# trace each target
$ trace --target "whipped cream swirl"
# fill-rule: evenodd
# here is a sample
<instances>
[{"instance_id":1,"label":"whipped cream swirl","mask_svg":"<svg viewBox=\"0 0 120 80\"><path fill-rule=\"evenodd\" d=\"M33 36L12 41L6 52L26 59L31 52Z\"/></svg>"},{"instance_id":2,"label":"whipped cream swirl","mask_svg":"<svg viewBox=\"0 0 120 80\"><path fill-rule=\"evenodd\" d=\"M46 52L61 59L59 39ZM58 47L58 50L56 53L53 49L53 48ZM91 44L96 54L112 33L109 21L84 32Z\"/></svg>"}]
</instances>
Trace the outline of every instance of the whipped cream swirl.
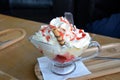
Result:
<instances>
[{"instance_id":1,"label":"whipped cream swirl","mask_svg":"<svg viewBox=\"0 0 120 80\"><path fill-rule=\"evenodd\" d=\"M69 47L82 48L87 45L88 46L90 42L91 39L88 33L86 31L85 33L83 29L77 29L76 26L72 26L72 24L70 24L68 20L66 18L62 17L56 17L58 18L53 18L55 19L51 20L50 24L51 28L57 28L58 30L61 34L62 38L65 42L65 45L63 45Z\"/></svg>"}]
</instances>

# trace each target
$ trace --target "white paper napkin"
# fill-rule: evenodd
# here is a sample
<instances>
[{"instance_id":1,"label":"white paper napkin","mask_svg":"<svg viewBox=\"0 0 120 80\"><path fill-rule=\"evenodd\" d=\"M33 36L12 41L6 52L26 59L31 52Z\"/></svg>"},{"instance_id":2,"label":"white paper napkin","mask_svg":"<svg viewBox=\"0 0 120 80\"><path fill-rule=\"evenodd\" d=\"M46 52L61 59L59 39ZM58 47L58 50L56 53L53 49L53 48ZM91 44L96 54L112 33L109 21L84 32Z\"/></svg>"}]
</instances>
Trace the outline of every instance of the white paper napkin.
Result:
<instances>
[{"instance_id":1,"label":"white paper napkin","mask_svg":"<svg viewBox=\"0 0 120 80\"><path fill-rule=\"evenodd\" d=\"M91 74L91 73L83 63L82 61L77 61L76 64L76 70L70 74L66 75L62 76L64 75L60 76L62 75L57 75L51 72L50 70L50 66L49 66L51 62L47 57L40 57L39 59L38 57L39 68L40 68L43 75L44 80L65 80L69 78L73 78L82 76L86 75Z\"/></svg>"}]
</instances>

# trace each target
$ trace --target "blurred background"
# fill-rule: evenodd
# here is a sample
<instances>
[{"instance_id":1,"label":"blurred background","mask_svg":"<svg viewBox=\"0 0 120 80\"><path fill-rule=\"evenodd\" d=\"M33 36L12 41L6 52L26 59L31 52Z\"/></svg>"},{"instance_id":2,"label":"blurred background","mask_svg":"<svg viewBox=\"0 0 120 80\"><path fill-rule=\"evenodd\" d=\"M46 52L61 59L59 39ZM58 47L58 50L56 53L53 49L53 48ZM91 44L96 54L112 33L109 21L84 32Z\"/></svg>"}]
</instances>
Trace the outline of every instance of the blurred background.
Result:
<instances>
[{"instance_id":1,"label":"blurred background","mask_svg":"<svg viewBox=\"0 0 120 80\"><path fill-rule=\"evenodd\" d=\"M75 26L76 24L77 28L82 28L86 30L87 32L91 32L93 33L105 35L113 37L120 38L120 23L119 18L120 18L118 14L120 13L120 1L118 0L0 0L0 14L4 14L17 17L22 18L39 22L47 23L47 24L49 23L51 19L56 18L54 17L64 16L64 12L70 12L73 14L74 18ZM115 18L110 21L109 18L111 18L112 14L113 15L116 14L118 15L117 19ZM113 24L108 24L112 22L113 22L114 19L114 23ZM108 31L109 29L111 27L111 29L111 31ZM98 26L96 28L96 25L100 25ZM100 22L103 21L102 23ZM96 22L97 20L97 24ZM106 25L107 23L108 25ZM109 25L113 25L111 26Z\"/></svg>"}]
</instances>

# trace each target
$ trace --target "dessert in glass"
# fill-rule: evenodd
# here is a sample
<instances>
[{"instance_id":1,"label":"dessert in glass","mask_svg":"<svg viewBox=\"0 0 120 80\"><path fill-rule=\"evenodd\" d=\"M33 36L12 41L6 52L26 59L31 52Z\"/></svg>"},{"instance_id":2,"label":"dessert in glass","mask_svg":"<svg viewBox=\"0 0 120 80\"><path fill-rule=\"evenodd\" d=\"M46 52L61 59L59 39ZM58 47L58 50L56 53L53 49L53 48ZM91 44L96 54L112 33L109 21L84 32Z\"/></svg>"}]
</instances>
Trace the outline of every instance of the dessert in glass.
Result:
<instances>
[{"instance_id":1,"label":"dessert in glass","mask_svg":"<svg viewBox=\"0 0 120 80\"><path fill-rule=\"evenodd\" d=\"M91 41L91 38L89 34L82 29L77 29L75 25L73 25L64 17L57 17L51 20L49 25L42 25L39 30L35 34L31 36L30 40L40 52L44 54L44 56L48 57L51 61L51 66L50 64L51 70L52 72L59 75L63 75L68 74L72 72L76 69L76 65L75 61L82 60L84 60L92 58L98 55L100 51L100 46L98 42L96 41ZM97 47L98 48L95 53L86 57L82 57L81 54L85 54L83 53L88 47L92 47L91 46Z\"/></svg>"}]
</instances>

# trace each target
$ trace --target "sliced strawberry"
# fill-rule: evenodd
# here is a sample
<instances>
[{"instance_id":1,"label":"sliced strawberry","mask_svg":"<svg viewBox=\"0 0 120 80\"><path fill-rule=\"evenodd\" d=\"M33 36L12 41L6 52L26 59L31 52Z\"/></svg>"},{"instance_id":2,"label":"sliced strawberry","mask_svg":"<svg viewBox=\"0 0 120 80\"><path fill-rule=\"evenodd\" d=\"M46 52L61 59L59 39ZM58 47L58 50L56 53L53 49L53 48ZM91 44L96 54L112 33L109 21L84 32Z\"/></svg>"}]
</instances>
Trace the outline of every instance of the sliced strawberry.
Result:
<instances>
[{"instance_id":1,"label":"sliced strawberry","mask_svg":"<svg viewBox=\"0 0 120 80\"><path fill-rule=\"evenodd\" d=\"M62 17L60 17L60 21L61 21L67 24L70 24L68 20L67 20Z\"/></svg>"},{"instance_id":2,"label":"sliced strawberry","mask_svg":"<svg viewBox=\"0 0 120 80\"><path fill-rule=\"evenodd\" d=\"M42 33L46 32L44 31L49 27L43 27L45 28L41 29Z\"/></svg>"},{"instance_id":3,"label":"sliced strawberry","mask_svg":"<svg viewBox=\"0 0 120 80\"><path fill-rule=\"evenodd\" d=\"M45 28L41 29L42 35L45 36L45 31L46 31L48 27L43 27Z\"/></svg>"},{"instance_id":4,"label":"sliced strawberry","mask_svg":"<svg viewBox=\"0 0 120 80\"><path fill-rule=\"evenodd\" d=\"M83 33L82 29L79 29L79 33Z\"/></svg>"},{"instance_id":5,"label":"sliced strawberry","mask_svg":"<svg viewBox=\"0 0 120 80\"><path fill-rule=\"evenodd\" d=\"M51 30L48 30L48 32L49 34Z\"/></svg>"},{"instance_id":6,"label":"sliced strawberry","mask_svg":"<svg viewBox=\"0 0 120 80\"><path fill-rule=\"evenodd\" d=\"M75 58L74 56L68 53L63 54L65 55L57 55L54 60L55 60L62 63L71 61L72 60Z\"/></svg>"},{"instance_id":7,"label":"sliced strawberry","mask_svg":"<svg viewBox=\"0 0 120 80\"><path fill-rule=\"evenodd\" d=\"M52 29L55 29L56 27L52 25L50 25L51 30Z\"/></svg>"},{"instance_id":8,"label":"sliced strawberry","mask_svg":"<svg viewBox=\"0 0 120 80\"><path fill-rule=\"evenodd\" d=\"M50 36L48 34L46 37L47 42L48 41L50 40Z\"/></svg>"},{"instance_id":9,"label":"sliced strawberry","mask_svg":"<svg viewBox=\"0 0 120 80\"><path fill-rule=\"evenodd\" d=\"M74 55L69 54L71 53L65 53L64 55L66 58L66 62L68 62L74 59L75 58Z\"/></svg>"},{"instance_id":10,"label":"sliced strawberry","mask_svg":"<svg viewBox=\"0 0 120 80\"><path fill-rule=\"evenodd\" d=\"M57 55L54 60L59 62L64 63L66 61L66 57L62 55Z\"/></svg>"},{"instance_id":11,"label":"sliced strawberry","mask_svg":"<svg viewBox=\"0 0 120 80\"><path fill-rule=\"evenodd\" d=\"M82 37L85 37L87 35L84 33L82 33Z\"/></svg>"},{"instance_id":12,"label":"sliced strawberry","mask_svg":"<svg viewBox=\"0 0 120 80\"><path fill-rule=\"evenodd\" d=\"M80 37L76 37L77 40L80 40L82 38Z\"/></svg>"}]
</instances>

